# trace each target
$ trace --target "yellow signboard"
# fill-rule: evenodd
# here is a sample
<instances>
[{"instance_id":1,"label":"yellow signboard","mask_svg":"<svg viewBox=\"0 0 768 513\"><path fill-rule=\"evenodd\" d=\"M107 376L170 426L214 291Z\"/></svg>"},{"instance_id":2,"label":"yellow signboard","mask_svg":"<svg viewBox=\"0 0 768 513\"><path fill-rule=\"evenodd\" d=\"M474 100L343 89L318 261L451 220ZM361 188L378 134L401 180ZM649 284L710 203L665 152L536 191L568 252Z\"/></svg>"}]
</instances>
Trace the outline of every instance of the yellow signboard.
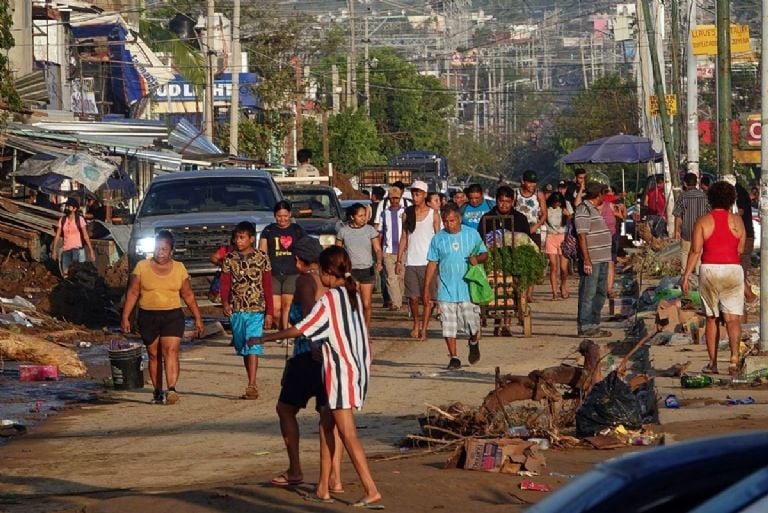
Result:
<instances>
[{"instance_id":1,"label":"yellow signboard","mask_svg":"<svg viewBox=\"0 0 768 513\"><path fill-rule=\"evenodd\" d=\"M676 95L670 94L665 96L665 101L667 113L668 115L672 116L677 114L677 102ZM651 95L649 99L649 110L652 115L659 115L659 106L656 95Z\"/></svg>"},{"instance_id":2,"label":"yellow signboard","mask_svg":"<svg viewBox=\"0 0 768 513\"><path fill-rule=\"evenodd\" d=\"M717 31L715 25L698 25L692 30L693 50L693 55L712 56L717 55ZM751 51L749 32L749 25L741 25L731 24L730 29L730 45L732 54L747 53Z\"/></svg>"}]
</instances>

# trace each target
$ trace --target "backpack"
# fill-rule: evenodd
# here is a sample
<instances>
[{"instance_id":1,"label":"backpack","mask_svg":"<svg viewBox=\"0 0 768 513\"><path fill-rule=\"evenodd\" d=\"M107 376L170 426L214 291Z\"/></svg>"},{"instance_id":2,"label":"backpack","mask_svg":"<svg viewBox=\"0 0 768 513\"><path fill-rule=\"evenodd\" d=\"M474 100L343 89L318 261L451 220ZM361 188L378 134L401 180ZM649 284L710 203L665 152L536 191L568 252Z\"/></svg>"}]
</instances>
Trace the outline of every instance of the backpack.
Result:
<instances>
[{"instance_id":1,"label":"backpack","mask_svg":"<svg viewBox=\"0 0 768 513\"><path fill-rule=\"evenodd\" d=\"M80 246L83 247L85 239L82 227L80 223L81 219L84 219L81 213L78 210L75 214L75 223L79 233L80 237ZM59 222L63 235L64 225L67 217L67 215L61 217Z\"/></svg>"}]
</instances>

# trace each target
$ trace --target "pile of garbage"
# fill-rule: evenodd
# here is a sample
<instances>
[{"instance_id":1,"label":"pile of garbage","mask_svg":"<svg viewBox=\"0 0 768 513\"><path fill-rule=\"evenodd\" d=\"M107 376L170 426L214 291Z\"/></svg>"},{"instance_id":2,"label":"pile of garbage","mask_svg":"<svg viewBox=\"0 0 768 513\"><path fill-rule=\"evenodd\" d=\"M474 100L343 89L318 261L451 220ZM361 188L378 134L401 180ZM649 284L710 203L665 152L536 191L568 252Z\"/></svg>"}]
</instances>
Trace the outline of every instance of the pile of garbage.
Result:
<instances>
[{"instance_id":1,"label":"pile of garbage","mask_svg":"<svg viewBox=\"0 0 768 513\"><path fill-rule=\"evenodd\" d=\"M639 435L649 443L655 440L645 426L659 421L652 378L633 370L638 366L632 361L640 356L639 350L651 339L641 320L629 333L626 343L635 343L619 363L615 363L611 349L588 340L581 341L578 351L584 359L581 366L562 365L533 371L526 376L504 375L496 368L496 383L477 409L456 403L441 407L429 405L426 415L420 418L421 434L406 436L405 444L425 446L434 451L455 448L447 466L474 468L473 452L480 442L505 462L495 466L496 471L508 472L528 471L526 460L506 458L505 447L512 446L509 451L529 451L529 455L550 447L596 446L607 431L620 427L632 435L623 440L624 445L636 443ZM530 451L530 445L508 444L510 439L536 443L538 447Z\"/></svg>"}]
</instances>

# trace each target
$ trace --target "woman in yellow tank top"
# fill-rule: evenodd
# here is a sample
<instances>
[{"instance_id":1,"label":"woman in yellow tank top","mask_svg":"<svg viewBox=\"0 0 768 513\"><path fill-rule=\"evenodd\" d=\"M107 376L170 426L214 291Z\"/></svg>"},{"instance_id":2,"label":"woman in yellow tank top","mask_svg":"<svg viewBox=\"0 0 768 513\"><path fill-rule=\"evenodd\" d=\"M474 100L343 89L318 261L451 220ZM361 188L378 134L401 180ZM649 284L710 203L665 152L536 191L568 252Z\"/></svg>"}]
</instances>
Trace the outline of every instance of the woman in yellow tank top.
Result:
<instances>
[{"instance_id":1,"label":"woman in yellow tank top","mask_svg":"<svg viewBox=\"0 0 768 513\"><path fill-rule=\"evenodd\" d=\"M181 341L184 331L184 317L181 300L185 302L194 317L196 330L201 336L204 328L201 317L190 282L187 271L183 264L172 259L174 240L173 236L168 230L162 230L156 235L154 256L150 259L139 261L130 276L122 316L121 328L126 333L131 331L130 316L138 301L139 310L137 324L149 356L149 371L154 390L152 403L157 404L173 404L179 401L176 385L180 370L179 357ZM168 391L164 398L162 387L163 369L165 374Z\"/></svg>"}]
</instances>

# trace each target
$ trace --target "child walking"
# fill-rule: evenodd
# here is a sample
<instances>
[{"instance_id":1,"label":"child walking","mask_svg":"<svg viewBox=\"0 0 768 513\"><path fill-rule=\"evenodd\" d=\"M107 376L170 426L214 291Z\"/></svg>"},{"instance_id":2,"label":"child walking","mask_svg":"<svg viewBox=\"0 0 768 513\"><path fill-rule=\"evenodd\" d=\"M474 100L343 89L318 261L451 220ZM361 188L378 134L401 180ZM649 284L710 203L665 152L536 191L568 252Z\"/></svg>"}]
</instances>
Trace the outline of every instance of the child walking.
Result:
<instances>
[{"instance_id":1,"label":"child walking","mask_svg":"<svg viewBox=\"0 0 768 513\"><path fill-rule=\"evenodd\" d=\"M445 228L436 234L430 244L427 256L428 262L424 290L425 302L429 297L430 283L438 274L438 289L437 298L441 311L442 334L445 339L450 359L447 369L452 370L461 368L461 362L457 355L456 338L459 328L468 333L469 354L468 359L471 365L480 360L479 340L481 325L478 305L471 303L468 283L464 278L469 265L475 265L487 261L487 251L476 228L463 225L459 208L454 204L448 204L442 211L442 217ZM425 326L428 318L425 314Z\"/></svg>"},{"instance_id":2,"label":"child walking","mask_svg":"<svg viewBox=\"0 0 768 513\"><path fill-rule=\"evenodd\" d=\"M363 486L365 495L352 505L369 509L384 509L380 504L381 496L371 475L363 448L358 438L352 409L361 409L367 392L370 373L371 352L362 310L362 301L357 289L357 283L351 274L352 265L346 250L333 245L322 252L319 259L321 281L328 289L309 314L292 328L249 341L249 344L260 344L264 342L303 335L312 341L312 346L320 342L323 358L322 370L332 423L322 423L325 443L321 444L320 480L315 495L306 497L310 501L333 502L328 486L332 465L332 455L335 449L333 426L337 427L338 433Z\"/></svg>"},{"instance_id":3,"label":"child walking","mask_svg":"<svg viewBox=\"0 0 768 513\"><path fill-rule=\"evenodd\" d=\"M222 264L221 285L220 290L224 314L230 317L233 345L237 354L242 356L247 375L248 382L242 399L253 400L259 397L256 381L258 365L258 356L263 354L263 344L249 344L249 340L256 339L262 335L264 329L271 329L273 311L271 266L267 254L254 248L255 236L255 226L249 222L241 222L235 227L234 242L235 250L226 255Z\"/></svg>"}]
</instances>

